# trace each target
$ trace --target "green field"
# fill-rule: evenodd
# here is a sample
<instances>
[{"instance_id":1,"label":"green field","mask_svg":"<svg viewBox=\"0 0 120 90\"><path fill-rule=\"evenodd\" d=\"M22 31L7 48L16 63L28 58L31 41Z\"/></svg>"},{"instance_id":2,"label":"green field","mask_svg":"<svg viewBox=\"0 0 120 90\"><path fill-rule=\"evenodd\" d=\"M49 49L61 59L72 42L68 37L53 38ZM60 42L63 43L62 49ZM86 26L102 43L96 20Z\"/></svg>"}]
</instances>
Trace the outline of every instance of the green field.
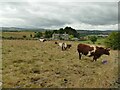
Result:
<instances>
[{"instance_id":1,"label":"green field","mask_svg":"<svg viewBox=\"0 0 120 90\"><path fill-rule=\"evenodd\" d=\"M85 43L87 42L73 41L58 41L61 42L66 42L72 44L72 46L69 50L65 51L61 51L61 48L55 44L53 43L56 41L47 41L43 43L44 42L39 42L39 40L3 40L2 43L2 64L3 74L2 72L3 78L3 87L6 88L10 88L12 87L17 88L17 87L21 88L25 87L32 88L41 88L45 87L50 88L66 88L64 87L71 88L104 88L117 87L115 83L118 77L118 51L112 50L110 52L110 56L106 56L104 55L95 62L91 62L92 58L84 56L83 56L81 60L78 59L78 54L76 48L79 43ZM109 61L105 64L101 64L102 60L106 60Z\"/></svg>"}]
</instances>

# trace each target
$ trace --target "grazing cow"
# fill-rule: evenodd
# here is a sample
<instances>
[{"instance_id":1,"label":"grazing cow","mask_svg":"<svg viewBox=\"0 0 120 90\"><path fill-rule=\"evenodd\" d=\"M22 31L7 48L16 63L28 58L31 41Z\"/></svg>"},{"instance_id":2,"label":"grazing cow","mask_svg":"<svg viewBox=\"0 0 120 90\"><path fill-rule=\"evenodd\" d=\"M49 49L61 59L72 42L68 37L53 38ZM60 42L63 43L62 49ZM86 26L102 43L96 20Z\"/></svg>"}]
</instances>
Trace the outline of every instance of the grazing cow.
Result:
<instances>
[{"instance_id":1,"label":"grazing cow","mask_svg":"<svg viewBox=\"0 0 120 90\"><path fill-rule=\"evenodd\" d=\"M77 47L77 48L79 55L79 59L81 59L82 53L84 55L88 55L89 56L91 52L95 50L95 47L92 47L88 45L83 44L79 44Z\"/></svg>"},{"instance_id":2,"label":"grazing cow","mask_svg":"<svg viewBox=\"0 0 120 90\"><path fill-rule=\"evenodd\" d=\"M44 42L48 40L45 39L39 39L39 41Z\"/></svg>"},{"instance_id":3,"label":"grazing cow","mask_svg":"<svg viewBox=\"0 0 120 90\"><path fill-rule=\"evenodd\" d=\"M106 49L102 47L92 46L84 44L79 44L77 47L77 48L79 55L79 59L81 59L82 53L84 55L88 55L89 57L93 56L93 62L95 59L95 61L101 56L104 54L107 55L111 54L109 53L110 49L107 49L106 47Z\"/></svg>"},{"instance_id":4,"label":"grazing cow","mask_svg":"<svg viewBox=\"0 0 120 90\"><path fill-rule=\"evenodd\" d=\"M67 44L67 48L70 48L72 45L71 44Z\"/></svg>"},{"instance_id":5,"label":"grazing cow","mask_svg":"<svg viewBox=\"0 0 120 90\"><path fill-rule=\"evenodd\" d=\"M104 54L106 55L110 55L110 51L109 53L110 49L109 48L97 47L96 45L96 49L94 53L93 51L89 57L93 56L93 61L95 61L99 58Z\"/></svg>"},{"instance_id":6,"label":"grazing cow","mask_svg":"<svg viewBox=\"0 0 120 90\"><path fill-rule=\"evenodd\" d=\"M58 44L56 41L55 44Z\"/></svg>"},{"instance_id":7,"label":"grazing cow","mask_svg":"<svg viewBox=\"0 0 120 90\"><path fill-rule=\"evenodd\" d=\"M62 44L64 43L58 43L59 46L62 47Z\"/></svg>"},{"instance_id":8,"label":"grazing cow","mask_svg":"<svg viewBox=\"0 0 120 90\"><path fill-rule=\"evenodd\" d=\"M70 48L72 45L71 44L63 43L58 43L59 46L62 47L62 50L66 50Z\"/></svg>"},{"instance_id":9,"label":"grazing cow","mask_svg":"<svg viewBox=\"0 0 120 90\"><path fill-rule=\"evenodd\" d=\"M59 46L62 47L62 50L66 50L67 48L67 44L65 43L58 43Z\"/></svg>"}]
</instances>

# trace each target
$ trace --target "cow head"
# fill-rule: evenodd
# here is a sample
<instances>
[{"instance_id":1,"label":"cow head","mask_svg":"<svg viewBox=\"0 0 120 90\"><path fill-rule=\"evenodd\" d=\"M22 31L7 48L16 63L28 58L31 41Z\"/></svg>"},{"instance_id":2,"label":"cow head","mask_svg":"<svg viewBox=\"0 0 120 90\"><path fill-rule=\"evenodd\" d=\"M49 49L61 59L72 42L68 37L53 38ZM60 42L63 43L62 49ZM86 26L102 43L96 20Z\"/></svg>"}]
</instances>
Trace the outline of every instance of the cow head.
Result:
<instances>
[{"instance_id":1,"label":"cow head","mask_svg":"<svg viewBox=\"0 0 120 90\"><path fill-rule=\"evenodd\" d=\"M109 53L110 49L108 48L107 47L104 51L104 54L109 55L110 55L110 51Z\"/></svg>"},{"instance_id":2,"label":"cow head","mask_svg":"<svg viewBox=\"0 0 120 90\"><path fill-rule=\"evenodd\" d=\"M48 40L44 39L43 42L47 41Z\"/></svg>"},{"instance_id":3,"label":"cow head","mask_svg":"<svg viewBox=\"0 0 120 90\"><path fill-rule=\"evenodd\" d=\"M73 45L69 44L68 43L67 48L69 48Z\"/></svg>"},{"instance_id":4,"label":"cow head","mask_svg":"<svg viewBox=\"0 0 120 90\"><path fill-rule=\"evenodd\" d=\"M56 41L55 44L58 44Z\"/></svg>"}]
</instances>

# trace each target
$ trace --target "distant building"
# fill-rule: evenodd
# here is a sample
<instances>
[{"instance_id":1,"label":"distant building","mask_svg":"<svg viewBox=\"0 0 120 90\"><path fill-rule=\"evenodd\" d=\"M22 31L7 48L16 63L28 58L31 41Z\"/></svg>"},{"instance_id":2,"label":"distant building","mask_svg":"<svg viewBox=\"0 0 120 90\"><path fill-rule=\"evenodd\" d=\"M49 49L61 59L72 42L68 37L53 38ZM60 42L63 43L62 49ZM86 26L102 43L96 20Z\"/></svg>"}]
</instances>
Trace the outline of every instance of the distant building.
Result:
<instances>
[{"instance_id":1,"label":"distant building","mask_svg":"<svg viewBox=\"0 0 120 90\"><path fill-rule=\"evenodd\" d=\"M104 38L109 36L107 35L105 35L101 34L96 36L100 37L104 37Z\"/></svg>"},{"instance_id":2,"label":"distant building","mask_svg":"<svg viewBox=\"0 0 120 90\"><path fill-rule=\"evenodd\" d=\"M65 34L55 34L55 33L52 35L52 39L57 40L69 40L69 34L63 33Z\"/></svg>"},{"instance_id":3,"label":"distant building","mask_svg":"<svg viewBox=\"0 0 120 90\"><path fill-rule=\"evenodd\" d=\"M88 40L88 37L80 37L80 39L78 40L85 41L83 40Z\"/></svg>"},{"instance_id":4,"label":"distant building","mask_svg":"<svg viewBox=\"0 0 120 90\"><path fill-rule=\"evenodd\" d=\"M77 38L72 38L71 40L76 41L80 40Z\"/></svg>"}]
</instances>

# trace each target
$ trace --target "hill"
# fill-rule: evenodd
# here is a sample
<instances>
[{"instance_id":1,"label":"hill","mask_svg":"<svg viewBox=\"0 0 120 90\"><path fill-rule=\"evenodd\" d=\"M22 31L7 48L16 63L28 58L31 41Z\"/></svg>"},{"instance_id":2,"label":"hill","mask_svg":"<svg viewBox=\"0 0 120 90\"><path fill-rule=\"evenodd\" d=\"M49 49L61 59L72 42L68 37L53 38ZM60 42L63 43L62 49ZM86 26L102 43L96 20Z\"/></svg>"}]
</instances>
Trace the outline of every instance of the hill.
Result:
<instances>
[{"instance_id":1,"label":"hill","mask_svg":"<svg viewBox=\"0 0 120 90\"><path fill-rule=\"evenodd\" d=\"M8 32L12 31L10 32L15 31L29 31L40 32L41 31L42 32L47 30L48 29L38 28L25 28L13 27L1 27L2 31L4 32Z\"/></svg>"},{"instance_id":2,"label":"hill","mask_svg":"<svg viewBox=\"0 0 120 90\"><path fill-rule=\"evenodd\" d=\"M78 34L79 33L85 34L84 33L94 34L92 33L97 34L110 34L108 33L119 31L117 30L101 30L103 31L99 30L77 30Z\"/></svg>"}]
</instances>

